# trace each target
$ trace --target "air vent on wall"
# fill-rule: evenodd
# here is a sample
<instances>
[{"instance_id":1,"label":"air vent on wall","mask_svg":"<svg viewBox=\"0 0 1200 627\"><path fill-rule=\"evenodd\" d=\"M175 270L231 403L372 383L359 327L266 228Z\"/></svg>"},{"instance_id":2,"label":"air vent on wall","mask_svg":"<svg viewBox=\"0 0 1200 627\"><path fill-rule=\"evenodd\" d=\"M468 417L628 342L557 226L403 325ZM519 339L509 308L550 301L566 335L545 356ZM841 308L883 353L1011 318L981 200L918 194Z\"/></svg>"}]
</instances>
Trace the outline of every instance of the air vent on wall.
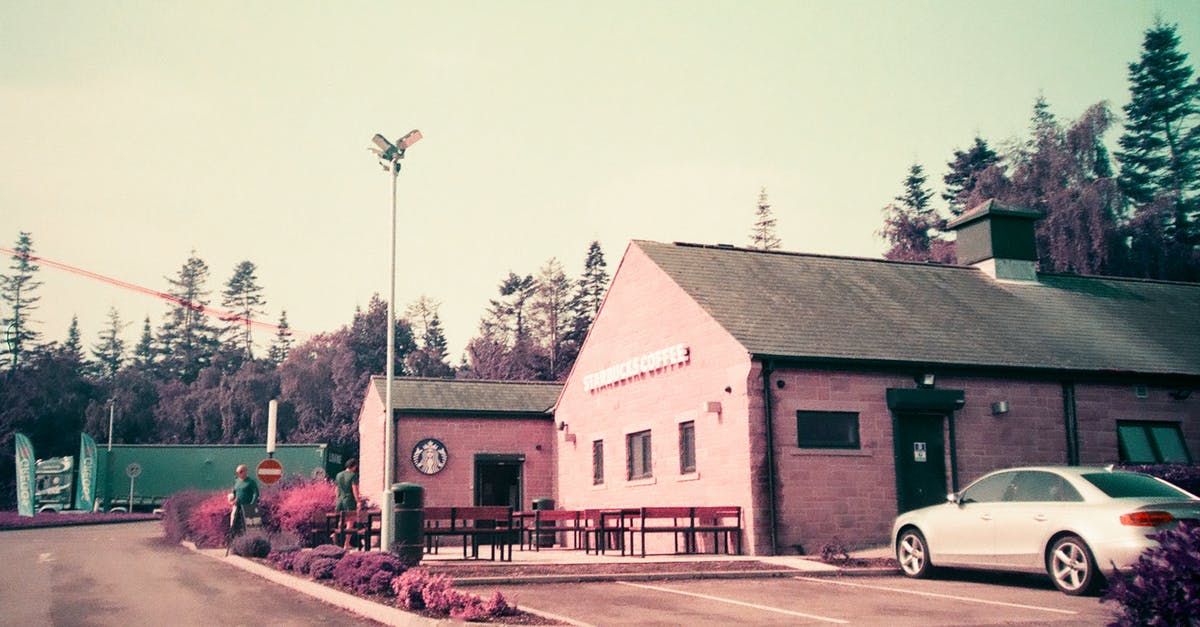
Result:
<instances>
[{"instance_id":1,"label":"air vent on wall","mask_svg":"<svg viewBox=\"0 0 1200 627\"><path fill-rule=\"evenodd\" d=\"M1147 386L1143 385L1135 385L1134 388L1135 397L1141 399L1148 398L1149 395Z\"/></svg>"}]
</instances>

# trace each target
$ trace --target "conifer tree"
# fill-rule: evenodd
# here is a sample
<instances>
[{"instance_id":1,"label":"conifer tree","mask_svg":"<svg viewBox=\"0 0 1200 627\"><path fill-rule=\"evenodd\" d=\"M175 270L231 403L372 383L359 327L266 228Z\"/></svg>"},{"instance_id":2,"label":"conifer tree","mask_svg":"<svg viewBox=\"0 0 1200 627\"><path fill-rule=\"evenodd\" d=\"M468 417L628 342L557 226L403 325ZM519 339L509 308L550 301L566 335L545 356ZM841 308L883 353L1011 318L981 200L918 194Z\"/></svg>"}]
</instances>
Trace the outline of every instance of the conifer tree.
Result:
<instances>
[{"instance_id":1,"label":"conifer tree","mask_svg":"<svg viewBox=\"0 0 1200 627\"><path fill-rule=\"evenodd\" d=\"M231 313L237 315L235 319L227 321L222 334L224 338L223 350L238 363L253 359L252 321L264 313L263 289L258 285L255 264L249 261L241 261L235 268L222 293L222 306Z\"/></svg>"},{"instance_id":2,"label":"conifer tree","mask_svg":"<svg viewBox=\"0 0 1200 627\"><path fill-rule=\"evenodd\" d=\"M279 321L277 325L278 329L273 342L269 350L268 359L277 366L283 363L286 359L294 341L287 318L287 313L285 309L281 314Z\"/></svg>"},{"instance_id":3,"label":"conifer tree","mask_svg":"<svg viewBox=\"0 0 1200 627\"><path fill-rule=\"evenodd\" d=\"M1193 79L1193 68L1187 63L1188 55L1180 51L1176 25L1158 22L1145 32L1140 60L1129 64L1130 102L1124 108L1126 119L1125 129L1118 141L1119 187L1133 204L1132 251L1145 273L1156 278L1200 279L1200 261L1197 249L1200 243L1200 151L1200 79Z\"/></svg>"},{"instance_id":4,"label":"conifer tree","mask_svg":"<svg viewBox=\"0 0 1200 627\"><path fill-rule=\"evenodd\" d=\"M556 258L551 258L541 269L537 278L537 286L532 307L538 332L538 343L545 360L545 366L542 378L549 380L557 380L565 371L563 367L563 347L568 333L571 313L571 304L570 283L564 273L561 265Z\"/></svg>"},{"instance_id":5,"label":"conifer tree","mask_svg":"<svg viewBox=\"0 0 1200 627\"><path fill-rule=\"evenodd\" d=\"M1000 162L1000 157L991 149L983 138L976 136L973 145L965 151L955 149L953 157L947 164L949 171L943 178L945 189L941 197L947 201L951 215L956 217L987 197L976 197L975 192L980 185L980 177L988 169L997 166Z\"/></svg>"},{"instance_id":6,"label":"conifer tree","mask_svg":"<svg viewBox=\"0 0 1200 627\"><path fill-rule=\"evenodd\" d=\"M82 363L83 357L82 340L77 315L73 315L68 330L67 337L63 345L63 353L67 356L76 360Z\"/></svg>"},{"instance_id":7,"label":"conifer tree","mask_svg":"<svg viewBox=\"0 0 1200 627\"><path fill-rule=\"evenodd\" d=\"M121 368L124 362L125 341L120 337L126 325L121 322L120 315L115 307L110 307L108 314L108 326L102 330L99 336L99 342L92 347L92 353L97 361L97 368L101 375L111 380Z\"/></svg>"},{"instance_id":8,"label":"conifer tree","mask_svg":"<svg viewBox=\"0 0 1200 627\"><path fill-rule=\"evenodd\" d=\"M37 309L40 298L35 292L42 284L34 277L39 268L32 255L33 249L31 234L27 232L20 232L14 249L15 253L10 263L11 275L0 275L0 299L7 304L8 313L0 319L0 355L7 355L10 369L15 370L26 360L24 356L37 346L40 335L33 327L32 313Z\"/></svg>"},{"instance_id":9,"label":"conifer tree","mask_svg":"<svg viewBox=\"0 0 1200 627\"><path fill-rule=\"evenodd\" d=\"M151 374L155 366L156 353L155 351L153 334L149 316L145 316L143 330L138 343L135 347L134 352L134 366L145 374Z\"/></svg>"},{"instance_id":10,"label":"conifer tree","mask_svg":"<svg viewBox=\"0 0 1200 627\"><path fill-rule=\"evenodd\" d=\"M447 354L446 341L442 330L438 310L441 304L426 295L422 295L405 309L405 318L409 321L414 339L419 346L406 356L405 368L409 375L427 377L446 377L453 374L453 369L446 361Z\"/></svg>"},{"instance_id":11,"label":"conifer tree","mask_svg":"<svg viewBox=\"0 0 1200 627\"><path fill-rule=\"evenodd\" d=\"M607 290L609 278L603 253L598 241L592 241L589 245L585 258L584 269L576 284L576 288L571 304L571 323L564 344L564 372L568 371L578 353L599 309Z\"/></svg>"},{"instance_id":12,"label":"conifer tree","mask_svg":"<svg viewBox=\"0 0 1200 627\"><path fill-rule=\"evenodd\" d=\"M775 232L776 220L771 210L772 209L767 197L766 187L761 187L756 209L756 218L752 229L750 247L765 250L776 250L780 248L782 242Z\"/></svg>"},{"instance_id":13,"label":"conifer tree","mask_svg":"<svg viewBox=\"0 0 1200 627\"><path fill-rule=\"evenodd\" d=\"M927 178L921 165L914 162L903 182L904 191L884 208L885 224L880 234L891 246L884 256L890 260L917 261L937 261L947 263L952 262L952 250L947 242L938 235L946 224L931 203L933 193L926 185Z\"/></svg>"},{"instance_id":14,"label":"conifer tree","mask_svg":"<svg viewBox=\"0 0 1200 627\"><path fill-rule=\"evenodd\" d=\"M219 344L217 330L207 319L203 309L208 305L208 292L205 286L209 273L208 265L196 256L194 250L174 279L168 279L171 286L169 294L178 300L178 304L171 308L166 315L159 336L159 350L163 358L161 364L165 377L177 378L186 383L192 382L201 370L211 364Z\"/></svg>"}]
</instances>

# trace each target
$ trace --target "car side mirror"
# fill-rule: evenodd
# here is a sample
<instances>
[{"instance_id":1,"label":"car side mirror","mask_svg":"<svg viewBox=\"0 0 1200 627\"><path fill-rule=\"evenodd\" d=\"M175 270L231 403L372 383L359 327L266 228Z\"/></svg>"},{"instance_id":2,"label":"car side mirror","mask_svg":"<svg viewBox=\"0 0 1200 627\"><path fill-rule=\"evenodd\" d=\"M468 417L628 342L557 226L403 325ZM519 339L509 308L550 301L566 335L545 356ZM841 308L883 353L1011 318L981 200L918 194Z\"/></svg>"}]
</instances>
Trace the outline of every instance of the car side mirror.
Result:
<instances>
[{"instance_id":1,"label":"car side mirror","mask_svg":"<svg viewBox=\"0 0 1200 627\"><path fill-rule=\"evenodd\" d=\"M949 502L957 505L961 504L960 495L952 492L947 494L946 499Z\"/></svg>"}]
</instances>

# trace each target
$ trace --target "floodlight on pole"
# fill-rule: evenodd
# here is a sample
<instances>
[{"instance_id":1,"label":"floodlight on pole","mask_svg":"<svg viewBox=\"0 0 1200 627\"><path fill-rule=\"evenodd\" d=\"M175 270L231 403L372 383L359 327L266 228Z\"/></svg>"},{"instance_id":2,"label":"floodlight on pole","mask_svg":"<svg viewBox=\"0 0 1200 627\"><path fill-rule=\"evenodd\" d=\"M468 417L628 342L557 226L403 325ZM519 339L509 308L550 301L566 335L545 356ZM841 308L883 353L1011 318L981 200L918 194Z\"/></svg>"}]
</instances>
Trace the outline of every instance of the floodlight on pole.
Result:
<instances>
[{"instance_id":1,"label":"floodlight on pole","mask_svg":"<svg viewBox=\"0 0 1200 627\"><path fill-rule=\"evenodd\" d=\"M421 139L421 131L413 129L394 144L380 134L375 134L372 140L376 147L368 149L379 158L382 167L392 173L392 201L389 242L390 256L389 292L387 304L387 341L384 408L385 441L383 481L381 503L381 550L389 551L394 541L395 528L394 521L394 496L391 487L395 477L395 424L392 410L395 352L395 303L397 194L397 180L406 149Z\"/></svg>"}]
</instances>

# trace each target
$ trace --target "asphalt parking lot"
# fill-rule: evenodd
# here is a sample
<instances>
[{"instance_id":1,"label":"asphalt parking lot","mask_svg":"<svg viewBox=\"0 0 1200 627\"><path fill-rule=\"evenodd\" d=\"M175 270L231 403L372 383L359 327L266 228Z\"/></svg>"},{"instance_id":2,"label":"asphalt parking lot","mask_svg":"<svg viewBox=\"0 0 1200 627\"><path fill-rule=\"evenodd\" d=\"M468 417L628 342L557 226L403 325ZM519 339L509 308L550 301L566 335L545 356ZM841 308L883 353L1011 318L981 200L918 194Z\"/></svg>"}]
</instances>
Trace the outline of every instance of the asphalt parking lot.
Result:
<instances>
[{"instance_id":1,"label":"asphalt parking lot","mask_svg":"<svg viewBox=\"0 0 1200 627\"><path fill-rule=\"evenodd\" d=\"M1045 580L1033 577L951 572L930 580L913 580L898 576L870 577L819 577L801 576L758 579L697 580L665 582L610 582L600 583L504 585L501 589L521 605L584 625L686 625L690 627L741 624L764 625L950 625L1105 625L1109 620L1109 610L1095 597L1069 597L1057 591ZM495 586L470 589L479 594L490 594Z\"/></svg>"}]
</instances>

